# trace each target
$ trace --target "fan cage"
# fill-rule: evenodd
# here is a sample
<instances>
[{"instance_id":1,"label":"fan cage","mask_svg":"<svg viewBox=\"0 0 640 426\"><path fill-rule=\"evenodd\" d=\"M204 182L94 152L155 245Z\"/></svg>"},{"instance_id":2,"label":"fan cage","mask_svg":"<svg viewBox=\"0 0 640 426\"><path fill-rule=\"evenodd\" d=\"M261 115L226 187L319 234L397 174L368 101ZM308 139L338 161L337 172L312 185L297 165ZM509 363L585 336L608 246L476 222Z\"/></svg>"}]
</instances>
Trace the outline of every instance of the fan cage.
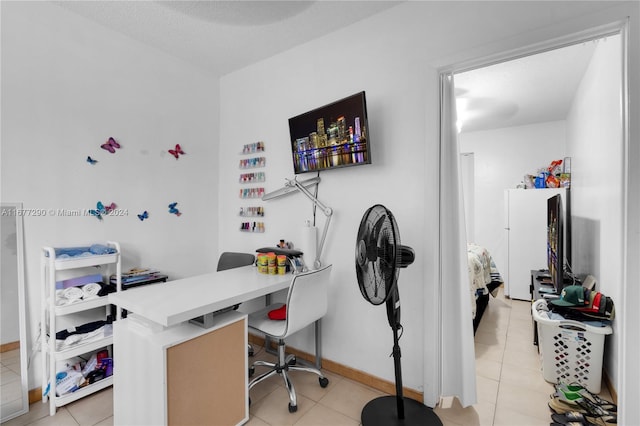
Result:
<instances>
[{"instance_id":1,"label":"fan cage","mask_svg":"<svg viewBox=\"0 0 640 426\"><path fill-rule=\"evenodd\" d=\"M400 250L400 238L397 225L393 214L383 206L378 204L371 207L364 214L360 224L356 246L356 271L360 290L364 298L372 304L377 305L384 303L390 296L397 285ZM384 287L377 285L381 279L384 283Z\"/></svg>"}]
</instances>

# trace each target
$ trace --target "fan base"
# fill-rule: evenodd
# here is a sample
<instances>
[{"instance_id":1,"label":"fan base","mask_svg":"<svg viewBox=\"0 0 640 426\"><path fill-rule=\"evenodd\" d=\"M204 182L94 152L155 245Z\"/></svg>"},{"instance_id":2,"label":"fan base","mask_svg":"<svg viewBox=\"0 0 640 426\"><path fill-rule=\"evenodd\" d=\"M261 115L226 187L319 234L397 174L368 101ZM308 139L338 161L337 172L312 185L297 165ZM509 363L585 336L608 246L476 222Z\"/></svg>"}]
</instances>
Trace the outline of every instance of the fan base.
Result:
<instances>
[{"instance_id":1,"label":"fan base","mask_svg":"<svg viewBox=\"0 0 640 426\"><path fill-rule=\"evenodd\" d=\"M442 423L438 416L428 407L410 398L403 398L404 406L404 419L399 419L397 412L397 396L383 396L375 399L366 404L362 411L361 418L362 426L370 426L374 425L387 426L392 426L401 425L405 426L412 425L425 425L442 426Z\"/></svg>"}]
</instances>

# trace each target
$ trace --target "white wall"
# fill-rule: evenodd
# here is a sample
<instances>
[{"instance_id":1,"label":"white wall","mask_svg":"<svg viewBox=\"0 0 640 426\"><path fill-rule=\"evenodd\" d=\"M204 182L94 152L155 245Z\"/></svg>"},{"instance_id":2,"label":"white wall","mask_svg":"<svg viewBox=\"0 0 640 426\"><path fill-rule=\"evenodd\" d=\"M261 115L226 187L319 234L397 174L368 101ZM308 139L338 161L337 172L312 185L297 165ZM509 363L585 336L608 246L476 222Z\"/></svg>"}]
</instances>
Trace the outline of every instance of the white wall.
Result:
<instances>
[{"instance_id":1,"label":"white wall","mask_svg":"<svg viewBox=\"0 0 640 426\"><path fill-rule=\"evenodd\" d=\"M575 273L594 274L598 283L597 289L613 299L618 315L623 314L622 295L623 259L622 255L624 239L622 229L624 209L623 194L623 180L624 162L621 126L621 50L620 37L616 36L598 42L589 66L581 82L567 119L568 143L572 158L572 208L573 266ZM605 353L605 367L615 386L617 383L618 361L618 341L621 330L618 320L613 322L613 335L608 337Z\"/></svg>"},{"instance_id":2,"label":"white wall","mask_svg":"<svg viewBox=\"0 0 640 426\"><path fill-rule=\"evenodd\" d=\"M77 16L51 3L39 2L2 2L2 200L23 201L25 209L90 209L100 200L107 204L113 202L129 213L121 217L107 217L101 222L94 217L24 216L26 277L30 348L34 345L40 318L40 247L84 244L109 240L120 241L123 251L123 267L148 266L159 268L174 279L214 270L217 257L217 199L218 177L214 160L217 156L218 130L218 81L210 76L160 52ZM39 354L30 364L29 388L40 387ZM99 147L111 135L122 144L122 148L112 155ZM166 151L180 142L186 154L177 160ZM167 204L178 201L182 217L168 214ZM150 218L141 223L136 214L149 211ZM93 166L84 161L88 155L100 161Z\"/></svg>"},{"instance_id":3,"label":"white wall","mask_svg":"<svg viewBox=\"0 0 640 426\"><path fill-rule=\"evenodd\" d=\"M327 358L393 381L393 367L389 357L392 342L384 308L369 305L359 293L353 264L355 236L362 214L373 203L384 203L396 216L404 244L413 246L418 260L399 274L404 331L402 340L404 385L421 391L424 384L438 388L438 345L434 329L439 320L434 315L438 302L431 297L437 282L438 182L438 98L437 67L521 46L523 41L534 43L582 29L594 18L568 24L564 20L608 5L601 3L557 4L486 2L408 2L376 16L226 76L221 79L220 223L220 250L235 249L251 251L261 246L275 244L281 237L296 242L300 227L311 212L310 202L298 195L265 203L266 232L262 234L241 234L238 230L238 154L243 144L263 139L267 148L267 192L278 188L294 174L290 163L287 118L361 90L367 93L374 164L368 166L324 172L319 194L321 200L336 210L326 247L325 262L334 264L330 311L323 323L323 350ZM311 352L308 335L305 341L292 343ZM430 403L433 389L429 387L424 393ZM544 30L545 25L555 25L552 30Z\"/></svg>"},{"instance_id":4,"label":"white wall","mask_svg":"<svg viewBox=\"0 0 640 426\"><path fill-rule=\"evenodd\" d=\"M507 240L505 230L504 190L514 188L523 181L525 173L535 175L539 169L547 167L554 160L566 157L566 128L565 121L550 122L473 132L463 132L459 134L460 152L473 152L475 159L475 184L474 188L475 204L475 242L487 248L492 255L497 267L506 273L507 263Z\"/></svg>"}]
</instances>

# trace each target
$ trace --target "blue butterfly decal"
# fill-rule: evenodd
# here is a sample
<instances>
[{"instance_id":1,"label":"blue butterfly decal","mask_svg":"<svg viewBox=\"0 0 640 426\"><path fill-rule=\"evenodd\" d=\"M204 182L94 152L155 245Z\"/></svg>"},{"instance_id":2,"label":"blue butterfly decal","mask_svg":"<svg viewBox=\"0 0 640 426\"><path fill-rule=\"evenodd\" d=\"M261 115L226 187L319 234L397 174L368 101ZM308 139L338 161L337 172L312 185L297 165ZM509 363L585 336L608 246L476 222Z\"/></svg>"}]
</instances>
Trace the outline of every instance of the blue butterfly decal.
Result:
<instances>
[{"instance_id":1,"label":"blue butterfly decal","mask_svg":"<svg viewBox=\"0 0 640 426\"><path fill-rule=\"evenodd\" d=\"M179 217L182 213L176 208L177 202L172 202L174 203L169 204L169 213L174 214Z\"/></svg>"},{"instance_id":2,"label":"blue butterfly decal","mask_svg":"<svg viewBox=\"0 0 640 426\"><path fill-rule=\"evenodd\" d=\"M145 221L143 220L148 219L149 216L147 211L145 211L141 214L139 214L137 215L140 220L141 221Z\"/></svg>"},{"instance_id":3,"label":"blue butterfly decal","mask_svg":"<svg viewBox=\"0 0 640 426\"><path fill-rule=\"evenodd\" d=\"M99 161L93 159L89 156L88 155L86 160L89 164L94 165Z\"/></svg>"},{"instance_id":4,"label":"blue butterfly decal","mask_svg":"<svg viewBox=\"0 0 640 426\"><path fill-rule=\"evenodd\" d=\"M100 211L91 209L90 208L89 213L94 216L98 219L102 221L102 215Z\"/></svg>"}]
</instances>

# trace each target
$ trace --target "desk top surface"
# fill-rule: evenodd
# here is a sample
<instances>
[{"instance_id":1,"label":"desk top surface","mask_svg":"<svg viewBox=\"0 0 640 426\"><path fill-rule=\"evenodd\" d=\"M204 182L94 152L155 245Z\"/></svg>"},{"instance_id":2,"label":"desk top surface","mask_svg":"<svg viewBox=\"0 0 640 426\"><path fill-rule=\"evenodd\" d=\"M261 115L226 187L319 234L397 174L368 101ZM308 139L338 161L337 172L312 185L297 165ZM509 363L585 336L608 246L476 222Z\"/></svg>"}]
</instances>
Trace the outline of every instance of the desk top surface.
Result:
<instances>
[{"instance_id":1,"label":"desk top surface","mask_svg":"<svg viewBox=\"0 0 640 426\"><path fill-rule=\"evenodd\" d=\"M259 273L254 265L237 268L190 277L142 287L134 288L109 295L109 301L113 304L164 326L171 326L208 313L222 309L287 288L292 280L292 274L280 275L267 275Z\"/></svg>"}]
</instances>

